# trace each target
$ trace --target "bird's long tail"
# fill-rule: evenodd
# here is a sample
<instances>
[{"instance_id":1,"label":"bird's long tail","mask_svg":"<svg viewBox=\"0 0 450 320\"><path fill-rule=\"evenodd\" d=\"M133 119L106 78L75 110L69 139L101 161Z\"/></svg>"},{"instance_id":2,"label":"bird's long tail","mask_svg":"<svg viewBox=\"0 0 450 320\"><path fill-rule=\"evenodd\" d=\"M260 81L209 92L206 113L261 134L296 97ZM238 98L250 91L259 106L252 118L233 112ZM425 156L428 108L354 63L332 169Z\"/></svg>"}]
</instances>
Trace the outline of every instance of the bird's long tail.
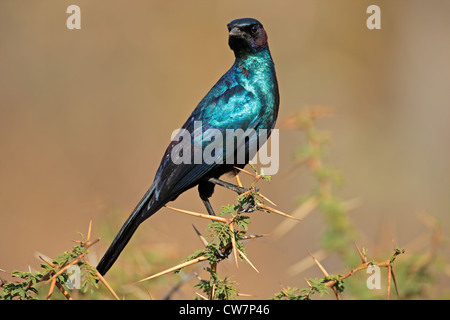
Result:
<instances>
[{"instance_id":1,"label":"bird's long tail","mask_svg":"<svg viewBox=\"0 0 450 320\"><path fill-rule=\"evenodd\" d=\"M105 275L114 263L138 227L141 223L159 210L164 204L159 203L149 204L152 199L153 191L153 185L147 192L138 204L129 217L125 222L102 258L97 267L97 269L101 275Z\"/></svg>"}]
</instances>

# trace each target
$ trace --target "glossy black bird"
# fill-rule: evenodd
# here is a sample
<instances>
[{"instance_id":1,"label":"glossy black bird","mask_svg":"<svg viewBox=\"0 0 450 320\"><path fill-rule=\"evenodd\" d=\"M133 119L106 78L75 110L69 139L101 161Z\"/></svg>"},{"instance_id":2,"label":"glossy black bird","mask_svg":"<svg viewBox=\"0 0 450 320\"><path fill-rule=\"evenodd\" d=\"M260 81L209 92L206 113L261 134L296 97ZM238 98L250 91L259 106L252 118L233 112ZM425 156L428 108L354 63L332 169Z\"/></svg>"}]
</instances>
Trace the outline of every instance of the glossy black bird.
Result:
<instances>
[{"instance_id":1,"label":"glossy black bird","mask_svg":"<svg viewBox=\"0 0 450 320\"><path fill-rule=\"evenodd\" d=\"M235 61L231 68L223 75L200 102L182 127L184 133L188 132L188 142L193 142L194 148L183 149L178 155L195 157L195 144L204 150L208 141L221 138L216 133L223 134L222 148L215 151L213 161L202 160L180 162L174 161L173 152L186 138L182 139L180 134L174 138L167 148L155 177L154 182L123 225L97 267L98 271L103 275L109 270L140 224L159 210L167 203L176 199L180 194L197 185L199 194L210 214L214 214L208 199L213 194L215 183L241 193L246 190L217 179L223 174L234 171L234 166L243 168L263 142L258 144L256 150L250 150L249 144L260 137L260 130L266 130L268 138L275 124L278 113L279 101L278 86L273 62L268 45L266 32L260 22L251 18L235 19L227 25L229 33L229 45L235 55ZM233 146L227 154L226 130L253 130L254 134L247 137L244 144ZM245 155L244 160L239 161L238 152L244 150Z\"/></svg>"}]
</instances>

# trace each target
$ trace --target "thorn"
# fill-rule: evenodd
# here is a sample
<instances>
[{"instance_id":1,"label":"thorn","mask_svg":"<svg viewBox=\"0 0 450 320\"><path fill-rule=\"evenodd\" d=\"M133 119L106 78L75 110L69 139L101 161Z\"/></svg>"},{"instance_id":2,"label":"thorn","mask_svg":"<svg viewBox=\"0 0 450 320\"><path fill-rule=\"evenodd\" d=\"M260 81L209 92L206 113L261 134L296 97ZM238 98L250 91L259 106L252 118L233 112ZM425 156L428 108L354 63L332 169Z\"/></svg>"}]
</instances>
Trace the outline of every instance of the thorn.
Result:
<instances>
[{"instance_id":1,"label":"thorn","mask_svg":"<svg viewBox=\"0 0 450 320\"><path fill-rule=\"evenodd\" d=\"M229 224L229 227L233 235L231 237L231 242L233 250L234 260L235 260L236 268L239 269L237 253L237 249L238 250L236 246L235 236L233 224Z\"/></svg>"},{"instance_id":2,"label":"thorn","mask_svg":"<svg viewBox=\"0 0 450 320\"><path fill-rule=\"evenodd\" d=\"M259 271L251 262L241 250L237 249L236 249L242 258L247 261L252 268L258 273L260 273Z\"/></svg>"},{"instance_id":3,"label":"thorn","mask_svg":"<svg viewBox=\"0 0 450 320\"><path fill-rule=\"evenodd\" d=\"M356 248L363 263L367 263L367 260L365 256L363 255L358 246L355 241L354 244Z\"/></svg>"},{"instance_id":4,"label":"thorn","mask_svg":"<svg viewBox=\"0 0 450 320\"><path fill-rule=\"evenodd\" d=\"M215 220L220 222L227 223L228 221L224 218L215 216L207 215L191 211L180 209L169 206L166 205L165 207L172 210L183 213L198 217L199 217L211 220Z\"/></svg>"},{"instance_id":5,"label":"thorn","mask_svg":"<svg viewBox=\"0 0 450 320\"><path fill-rule=\"evenodd\" d=\"M149 296L150 300L154 300L154 299L150 292L148 288L145 288L147 292L147 293Z\"/></svg>"},{"instance_id":6,"label":"thorn","mask_svg":"<svg viewBox=\"0 0 450 320\"><path fill-rule=\"evenodd\" d=\"M208 298L200 294L201 293L194 292L195 294L204 300L208 300Z\"/></svg>"},{"instance_id":7,"label":"thorn","mask_svg":"<svg viewBox=\"0 0 450 320\"><path fill-rule=\"evenodd\" d=\"M116 300L120 300L119 298L107 281L104 278L95 267L94 267L87 261L85 261L85 263L92 267L96 275L99 279L106 287L115 298Z\"/></svg>"},{"instance_id":8,"label":"thorn","mask_svg":"<svg viewBox=\"0 0 450 320\"><path fill-rule=\"evenodd\" d=\"M193 273L196 278L200 281L202 280L198 273L194 271Z\"/></svg>"},{"instance_id":9,"label":"thorn","mask_svg":"<svg viewBox=\"0 0 450 320\"><path fill-rule=\"evenodd\" d=\"M237 293L237 296L244 297L253 297L255 296L251 294L241 293Z\"/></svg>"},{"instance_id":10,"label":"thorn","mask_svg":"<svg viewBox=\"0 0 450 320\"><path fill-rule=\"evenodd\" d=\"M236 169L240 171L253 177L256 177L257 175L246 170L242 169L238 167L233 167Z\"/></svg>"},{"instance_id":11,"label":"thorn","mask_svg":"<svg viewBox=\"0 0 450 320\"><path fill-rule=\"evenodd\" d=\"M397 248L397 247L393 238L391 239L392 243L394 249Z\"/></svg>"},{"instance_id":12,"label":"thorn","mask_svg":"<svg viewBox=\"0 0 450 320\"><path fill-rule=\"evenodd\" d=\"M387 293L387 300L389 300L390 292L391 275L391 268L392 268L390 264L387 266L388 272L388 276Z\"/></svg>"},{"instance_id":13,"label":"thorn","mask_svg":"<svg viewBox=\"0 0 450 320\"><path fill-rule=\"evenodd\" d=\"M332 287L335 294L337 300L341 300L339 294L339 293L334 285L333 287Z\"/></svg>"},{"instance_id":14,"label":"thorn","mask_svg":"<svg viewBox=\"0 0 450 320\"><path fill-rule=\"evenodd\" d=\"M45 257L39 256L39 258L50 266L54 268L56 265L44 258Z\"/></svg>"},{"instance_id":15,"label":"thorn","mask_svg":"<svg viewBox=\"0 0 450 320\"><path fill-rule=\"evenodd\" d=\"M241 194L239 194L239 197L241 197L249 195L253 192L256 191L252 188L251 188L245 192Z\"/></svg>"},{"instance_id":16,"label":"thorn","mask_svg":"<svg viewBox=\"0 0 450 320\"><path fill-rule=\"evenodd\" d=\"M52 293L53 293L57 278L55 277L54 277L51 282L50 288L47 296L47 300L50 300Z\"/></svg>"},{"instance_id":17,"label":"thorn","mask_svg":"<svg viewBox=\"0 0 450 320\"><path fill-rule=\"evenodd\" d=\"M90 242L87 242L85 245L86 249L92 246L101 240L101 238L97 238L97 239Z\"/></svg>"},{"instance_id":18,"label":"thorn","mask_svg":"<svg viewBox=\"0 0 450 320\"><path fill-rule=\"evenodd\" d=\"M201 256L197 258L180 264L153 275L143 279L136 282L134 283L138 283L155 278L160 276L185 267L198 263L209 259L204 256Z\"/></svg>"},{"instance_id":19,"label":"thorn","mask_svg":"<svg viewBox=\"0 0 450 320\"><path fill-rule=\"evenodd\" d=\"M396 292L397 296L399 296L399 294L396 280L393 267L391 266L390 270L391 272L392 277L394 284L394 285Z\"/></svg>"},{"instance_id":20,"label":"thorn","mask_svg":"<svg viewBox=\"0 0 450 320\"><path fill-rule=\"evenodd\" d=\"M259 174L254 177L254 182L253 180L252 186L255 186L258 181L259 181L263 176Z\"/></svg>"},{"instance_id":21,"label":"thorn","mask_svg":"<svg viewBox=\"0 0 450 320\"><path fill-rule=\"evenodd\" d=\"M242 240L247 240L254 239L262 237L267 237L272 235L270 234L252 234L250 235L246 235L242 236Z\"/></svg>"},{"instance_id":22,"label":"thorn","mask_svg":"<svg viewBox=\"0 0 450 320\"><path fill-rule=\"evenodd\" d=\"M238 186L241 187L243 186L241 182L240 178L238 174L239 174L237 170L235 168L234 170L235 174L235 178Z\"/></svg>"},{"instance_id":23,"label":"thorn","mask_svg":"<svg viewBox=\"0 0 450 320\"><path fill-rule=\"evenodd\" d=\"M98 238L90 242L86 243L86 248L93 246L95 244L100 241L101 238Z\"/></svg>"},{"instance_id":24,"label":"thorn","mask_svg":"<svg viewBox=\"0 0 450 320\"><path fill-rule=\"evenodd\" d=\"M213 283L211 290L209 294L209 298L210 296L209 300L214 300L215 289L216 285L217 284Z\"/></svg>"},{"instance_id":25,"label":"thorn","mask_svg":"<svg viewBox=\"0 0 450 320\"><path fill-rule=\"evenodd\" d=\"M279 206L277 205L272 201L268 198L260 193L258 193L258 196L270 203L275 206Z\"/></svg>"},{"instance_id":26,"label":"thorn","mask_svg":"<svg viewBox=\"0 0 450 320\"><path fill-rule=\"evenodd\" d=\"M305 277L304 279L308 285L309 287L313 287L312 286L308 279Z\"/></svg>"},{"instance_id":27,"label":"thorn","mask_svg":"<svg viewBox=\"0 0 450 320\"><path fill-rule=\"evenodd\" d=\"M262 209L267 210L280 215L294 220L300 221L302 220L295 217L289 215L278 210L262 204L257 204L257 207Z\"/></svg>"},{"instance_id":28,"label":"thorn","mask_svg":"<svg viewBox=\"0 0 450 320\"><path fill-rule=\"evenodd\" d=\"M325 269L315 257L313 256L309 250L307 250L307 251L310 255L319 268L325 276L326 277L330 276L329 275L327 271Z\"/></svg>"},{"instance_id":29,"label":"thorn","mask_svg":"<svg viewBox=\"0 0 450 320\"><path fill-rule=\"evenodd\" d=\"M86 242L89 242L91 234L92 224L92 219L91 217L88 229L88 233L87 235Z\"/></svg>"},{"instance_id":30,"label":"thorn","mask_svg":"<svg viewBox=\"0 0 450 320\"><path fill-rule=\"evenodd\" d=\"M290 267L286 271L289 276L294 276L300 274L305 271L314 266L314 261L311 261L311 259L307 257L305 257L298 262L294 264ZM327 258L330 255L324 249L320 249L316 251L315 251L313 255L318 259L322 260Z\"/></svg>"},{"instance_id":31,"label":"thorn","mask_svg":"<svg viewBox=\"0 0 450 320\"><path fill-rule=\"evenodd\" d=\"M307 250L310 255L319 268L327 279L329 276L328 272L326 270L320 263L311 253L309 250ZM335 294L337 300L340 300L340 297L338 292L336 288L333 283L332 288L332 289ZM335 283L337 282L332 280L330 280Z\"/></svg>"},{"instance_id":32,"label":"thorn","mask_svg":"<svg viewBox=\"0 0 450 320\"><path fill-rule=\"evenodd\" d=\"M192 226L199 237L201 241L205 247L208 245L208 241L206 239L198 230L193 223Z\"/></svg>"}]
</instances>

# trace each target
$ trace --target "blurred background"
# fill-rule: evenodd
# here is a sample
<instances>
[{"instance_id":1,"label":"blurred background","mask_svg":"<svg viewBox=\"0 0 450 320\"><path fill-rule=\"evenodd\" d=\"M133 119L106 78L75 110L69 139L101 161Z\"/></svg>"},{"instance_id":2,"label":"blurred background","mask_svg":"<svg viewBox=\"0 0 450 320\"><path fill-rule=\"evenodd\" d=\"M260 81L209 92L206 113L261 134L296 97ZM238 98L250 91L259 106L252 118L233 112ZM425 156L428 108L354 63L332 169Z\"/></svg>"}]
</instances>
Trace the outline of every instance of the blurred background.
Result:
<instances>
[{"instance_id":1,"label":"blurred background","mask_svg":"<svg viewBox=\"0 0 450 320\"><path fill-rule=\"evenodd\" d=\"M263 193L278 204L280 210L289 213L298 208L298 199L313 187L311 177L302 171L291 172L294 162L293 150L305 140L301 132L283 129L282 121L301 108L316 105L332 107L337 115L318 122L319 127L330 134L332 142L326 161L340 170L344 178L336 193L344 200L359 199L359 206L348 214L361 236L358 243L368 248L383 248L387 259L393 248L391 238L408 253L426 251L430 240L421 236L429 231L421 218L425 213L438 220L445 236L449 234L450 180L450 59L450 3L443 1L351 1L315 0L269 1L142 1L59 1L1 0L0 5L0 267L8 272L39 267L38 253L52 257L70 248L79 231L86 232L89 220L93 218L93 236L103 238L92 250L90 258L95 264L107 248L113 236L150 185L173 130L179 127L208 90L233 63L234 57L227 43L227 23L235 18L254 17L264 24L275 63L280 89L280 169L269 184L261 184ZM313 267L294 275L286 271L312 251L321 250L319 237L324 227L321 212L313 212L280 239L266 238L248 243L247 253L260 272L256 273L244 262L237 271L233 262L225 262L219 273L232 276L242 291L265 300L284 286L305 286L304 277L321 277L320 271ZM156 269L129 269L138 279L173 265L202 246L190 224L204 229L207 222L163 209L142 225L118 261L117 268L123 267L132 251L154 250L161 258ZM284 219L275 215L257 214L250 225L250 233L270 233ZM196 190L191 190L171 204L176 207L196 211L204 211ZM445 297L450 270L444 257L437 281L432 286L433 298ZM368 30L366 7L375 3L381 7L381 30ZM71 3L81 7L81 30L68 30L66 9ZM219 189L212 200L214 208L233 202L235 195ZM347 272L338 258L327 256L322 262L329 272ZM169 285L156 288L149 282L136 291L148 288L154 298L162 298L169 289ZM192 284L186 284L173 298L193 298ZM178 276L168 274L166 282L175 283ZM445 258L450 252L445 246L440 252Z\"/></svg>"}]
</instances>

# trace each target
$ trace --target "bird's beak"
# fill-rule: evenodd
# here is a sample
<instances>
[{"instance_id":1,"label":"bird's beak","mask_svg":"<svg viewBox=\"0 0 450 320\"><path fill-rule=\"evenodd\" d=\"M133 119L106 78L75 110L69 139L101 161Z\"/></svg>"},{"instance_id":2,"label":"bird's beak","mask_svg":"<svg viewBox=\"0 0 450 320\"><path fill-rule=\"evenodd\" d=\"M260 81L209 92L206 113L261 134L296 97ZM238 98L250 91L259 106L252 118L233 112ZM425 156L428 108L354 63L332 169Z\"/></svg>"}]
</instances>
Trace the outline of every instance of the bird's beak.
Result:
<instances>
[{"instance_id":1,"label":"bird's beak","mask_svg":"<svg viewBox=\"0 0 450 320\"><path fill-rule=\"evenodd\" d=\"M242 32L237 27L233 27L229 32L229 36L232 37L240 37L242 36Z\"/></svg>"}]
</instances>

